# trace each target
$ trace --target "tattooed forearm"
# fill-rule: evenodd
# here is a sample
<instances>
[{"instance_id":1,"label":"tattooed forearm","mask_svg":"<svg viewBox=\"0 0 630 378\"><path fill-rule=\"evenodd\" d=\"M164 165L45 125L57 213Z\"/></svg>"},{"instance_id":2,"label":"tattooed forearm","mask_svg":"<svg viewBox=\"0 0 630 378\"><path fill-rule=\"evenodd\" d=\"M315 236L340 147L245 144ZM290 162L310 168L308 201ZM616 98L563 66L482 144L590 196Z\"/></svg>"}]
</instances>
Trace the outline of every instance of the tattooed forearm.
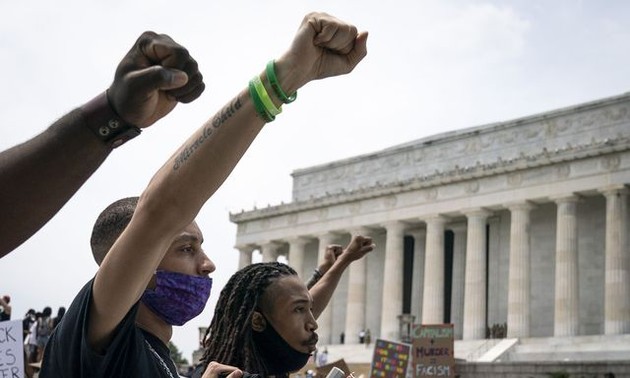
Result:
<instances>
[{"instance_id":1,"label":"tattooed forearm","mask_svg":"<svg viewBox=\"0 0 630 378\"><path fill-rule=\"evenodd\" d=\"M240 109L242 105L241 103L240 96L239 96L229 105L222 109L222 111L215 115L212 121L212 125L214 128L218 128L237 112L236 111Z\"/></svg>"},{"instance_id":2,"label":"tattooed forearm","mask_svg":"<svg viewBox=\"0 0 630 378\"><path fill-rule=\"evenodd\" d=\"M209 125L204 128L202 134L190 145L185 147L180 153L177 158L174 165L173 169L178 170L189 158L197 149L213 132L213 128Z\"/></svg>"},{"instance_id":3,"label":"tattooed forearm","mask_svg":"<svg viewBox=\"0 0 630 378\"><path fill-rule=\"evenodd\" d=\"M242 104L239 96L232 102L215 115L211 122L204 127L201 134L192 144L185 147L180 153L175 161L173 169L178 170L190 157L212 134L216 128L217 129L230 118L240 109Z\"/></svg>"}]
</instances>

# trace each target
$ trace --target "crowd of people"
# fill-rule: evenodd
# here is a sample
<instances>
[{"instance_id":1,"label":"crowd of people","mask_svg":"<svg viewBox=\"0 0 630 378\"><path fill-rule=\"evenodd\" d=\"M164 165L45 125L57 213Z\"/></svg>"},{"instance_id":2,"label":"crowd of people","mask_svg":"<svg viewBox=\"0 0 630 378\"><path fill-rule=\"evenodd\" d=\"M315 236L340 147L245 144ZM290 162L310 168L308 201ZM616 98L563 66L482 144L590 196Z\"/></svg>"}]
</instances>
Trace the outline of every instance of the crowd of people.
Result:
<instances>
[{"instance_id":1,"label":"crowd of people","mask_svg":"<svg viewBox=\"0 0 630 378\"><path fill-rule=\"evenodd\" d=\"M43 357L44 351L50 337L54 330L63 318L66 308L62 306L58 308L57 313L54 317L52 307L46 306L40 312L30 308L21 319L24 347L24 360L25 364L33 366L38 366ZM3 295L0 299L0 321L4 321L13 320L10 302L12 298L8 295Z\"/></svg>"},{"instance_id":2,"label":"crowd of people","mask_svg":"<svg viewBox=\"0 0 630 378\"><path fill-rule=\"evenodd\" d=\"M50 308L27 313L28 335L27 361L41 361L40 377L176 377L178 373L168 348L173 326L182 325L201 313L209 297L215 265L202 249L203 235L194 217L227 177L259 133L282 112L282 106L295 101L298 89L313 81L350 73L367 55L367 32L359 32L355 26L328 14L312 12L304 17L286 53L268 62L263 70L249 81L248 85L204 124L164 163L140 196L121 199L108 206L95 221L90 245L99 268L95 276L85 284L56 325ZM0 153L0 225L0 259L28 239L55 215L112 152L181 104L196 100L205 89L202 75L188 50L167 35L145 31L117 67L113 83L105 92L55 122L50 128L26 142ZM253 375L285 377L304 366L314 351L318 340L316 318L322 313L348 265L375 249L371 238L355 234L347 247L327 246L324 260L307 285L290 266L276 262L253 264L236 273L223 289L206 338L204 359L195 371L195 377L216 378L220 375L232 378ZM9 301L4 299L3 313L10 313Z\"/></svg>"},{"instance_id":3,"label":"crowd of people","mask_svg":"<svg viewBox=\"0 0 630 378\"><path fill-rule=\"evenodd\" d=\"M44 351L50 337L54 330L61 321L64 315L66 310L63 306L58 308L57 315L53 316L51 307L45 306L41 312L29 309L22 320L23 328L26 362L30 364L36 364L41 362L43 357Z\"/></svg>"}]
</instances>

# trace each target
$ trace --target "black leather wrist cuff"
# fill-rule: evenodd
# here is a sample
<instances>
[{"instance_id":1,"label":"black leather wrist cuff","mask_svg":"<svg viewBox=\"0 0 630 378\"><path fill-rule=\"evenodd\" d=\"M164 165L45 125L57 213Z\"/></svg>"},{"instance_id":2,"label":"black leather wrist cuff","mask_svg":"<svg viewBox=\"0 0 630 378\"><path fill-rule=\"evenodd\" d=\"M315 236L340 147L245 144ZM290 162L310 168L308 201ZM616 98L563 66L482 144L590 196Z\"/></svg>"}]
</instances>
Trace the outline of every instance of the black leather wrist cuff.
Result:
<instances>
[{"instance_id":1,"label":"black leather wrist cuff","mask_svg":"<svg viewBox=\"0 0 630 378\"><path fill-rule=\"evenodd\" d=\"M102 141L111 148L116 148L133 138L141 134L141 129L126 122L120 117L116 113L111 107L108 101L106 91L99 95L81 107L85 118L87 127Z\"/></svg>"}]
</instances>

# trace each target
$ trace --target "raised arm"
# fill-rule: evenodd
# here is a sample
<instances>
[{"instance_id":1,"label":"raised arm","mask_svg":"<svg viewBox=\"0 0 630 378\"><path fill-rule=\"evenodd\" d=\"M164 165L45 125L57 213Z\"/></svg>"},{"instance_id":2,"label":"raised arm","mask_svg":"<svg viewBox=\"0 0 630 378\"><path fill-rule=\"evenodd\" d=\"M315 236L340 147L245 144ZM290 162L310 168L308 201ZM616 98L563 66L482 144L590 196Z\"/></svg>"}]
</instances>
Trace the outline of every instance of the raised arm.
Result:
<instances>
[{"instance_id":1,"label":"raised arm","mask_svg":"<svg viewBox=\"0 0 630 378\"><path fill-rule=\"evenodd\" d=\"M374 249L375 245L370 237L358 235L354 237L346 248L336 259L332 266L314 285L309 291L313 298L313 316L317 319L325 309L331 298L335 290L344 271L352 262L362 258Z\"/></svg>"},{"instance_id":2,"label":"raised arm","mask_svg":"<svg viewBox=\"0 0 630 378\"><path fill-rule=\"evenodd\" d=\"M310 290L323 276L333 265L337 258L343 252L343 248L341 245L333 244L327 246L324 255L324 260L320 264L314 271L311 277L306 284L308 290Z\"/></svg>"},{"instance_id":3,"label":"raised arm","mask_svg":"<svg viewBox=\"0 0 630 378\"><path fill-rule=\"evenodd\" d=\"M89 340L94 347L107 345L115 327L140 297L175 236L184 228L192 222L203 205L224 181L265 124L246 88L192 135L172 156L153 178L141 196L131 222L110 250L102 264L94 281L92 306L90 311ZM275 62L275 72L280 86L285 93L291 94L312 80L349 73L366 55L367 33L357 33L356 28L325 14L313 13L305 17L288 51ZM275 106L280 106L281 102L270 85L263 69L260 76Z\"/></svg>"},{"instance_id":4,"label":"raised arm","mask_svg":"<svg viewBox=\"0 0 630 378\"><path fill-rule=\"evenodd\" d=\"M0 249L0 258L24 242L53 217L102 163L116 146L139 134L140 128L148 127L172 110L178 102L189 102L197 98L204 90L204 84L195 61L190 58L186 50L167 36L147 32L140 37L118 66L113 83L109 89L81 107L74 110L61 118L40 134L25 142L0 153Z\"/></svg>"}]
</instances>

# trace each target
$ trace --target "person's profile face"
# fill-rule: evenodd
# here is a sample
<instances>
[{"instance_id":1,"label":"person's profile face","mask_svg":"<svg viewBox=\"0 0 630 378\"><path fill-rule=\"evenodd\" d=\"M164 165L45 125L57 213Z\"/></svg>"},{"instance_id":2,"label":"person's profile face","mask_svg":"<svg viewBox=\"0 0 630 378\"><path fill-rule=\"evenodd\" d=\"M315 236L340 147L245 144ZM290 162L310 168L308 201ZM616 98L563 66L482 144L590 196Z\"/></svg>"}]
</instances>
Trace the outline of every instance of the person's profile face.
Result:
<instances>
[{"instance_id":1,"label":"person's profile face","mask_svg":"<svg viewBox=\"0 0 630 378\"><path fill-rule=\"evenodd\" d=\"M289 276L284 276L276 280L267 287L263 296L265 315L279 335L293 348L303 353L311 353L315 351L317 342L317 336L315 332L317 328L317 323L312 313L312 298L305 285L296 274Z\"/></svg>"},{"instance_id":2,"label":"person's profile face","mask_svg":"<svg viewBox=\"0 0 630 378\"><path fill-rule=\"evenodd\" d=\"M192 222L175 238L169 247L166 254L158 267L159 270L163 270L191 275L207 275L213 272L217 268L205 253L202 247L203 239L203 235L196 222Z\"/></svg>"}]
</instances>

